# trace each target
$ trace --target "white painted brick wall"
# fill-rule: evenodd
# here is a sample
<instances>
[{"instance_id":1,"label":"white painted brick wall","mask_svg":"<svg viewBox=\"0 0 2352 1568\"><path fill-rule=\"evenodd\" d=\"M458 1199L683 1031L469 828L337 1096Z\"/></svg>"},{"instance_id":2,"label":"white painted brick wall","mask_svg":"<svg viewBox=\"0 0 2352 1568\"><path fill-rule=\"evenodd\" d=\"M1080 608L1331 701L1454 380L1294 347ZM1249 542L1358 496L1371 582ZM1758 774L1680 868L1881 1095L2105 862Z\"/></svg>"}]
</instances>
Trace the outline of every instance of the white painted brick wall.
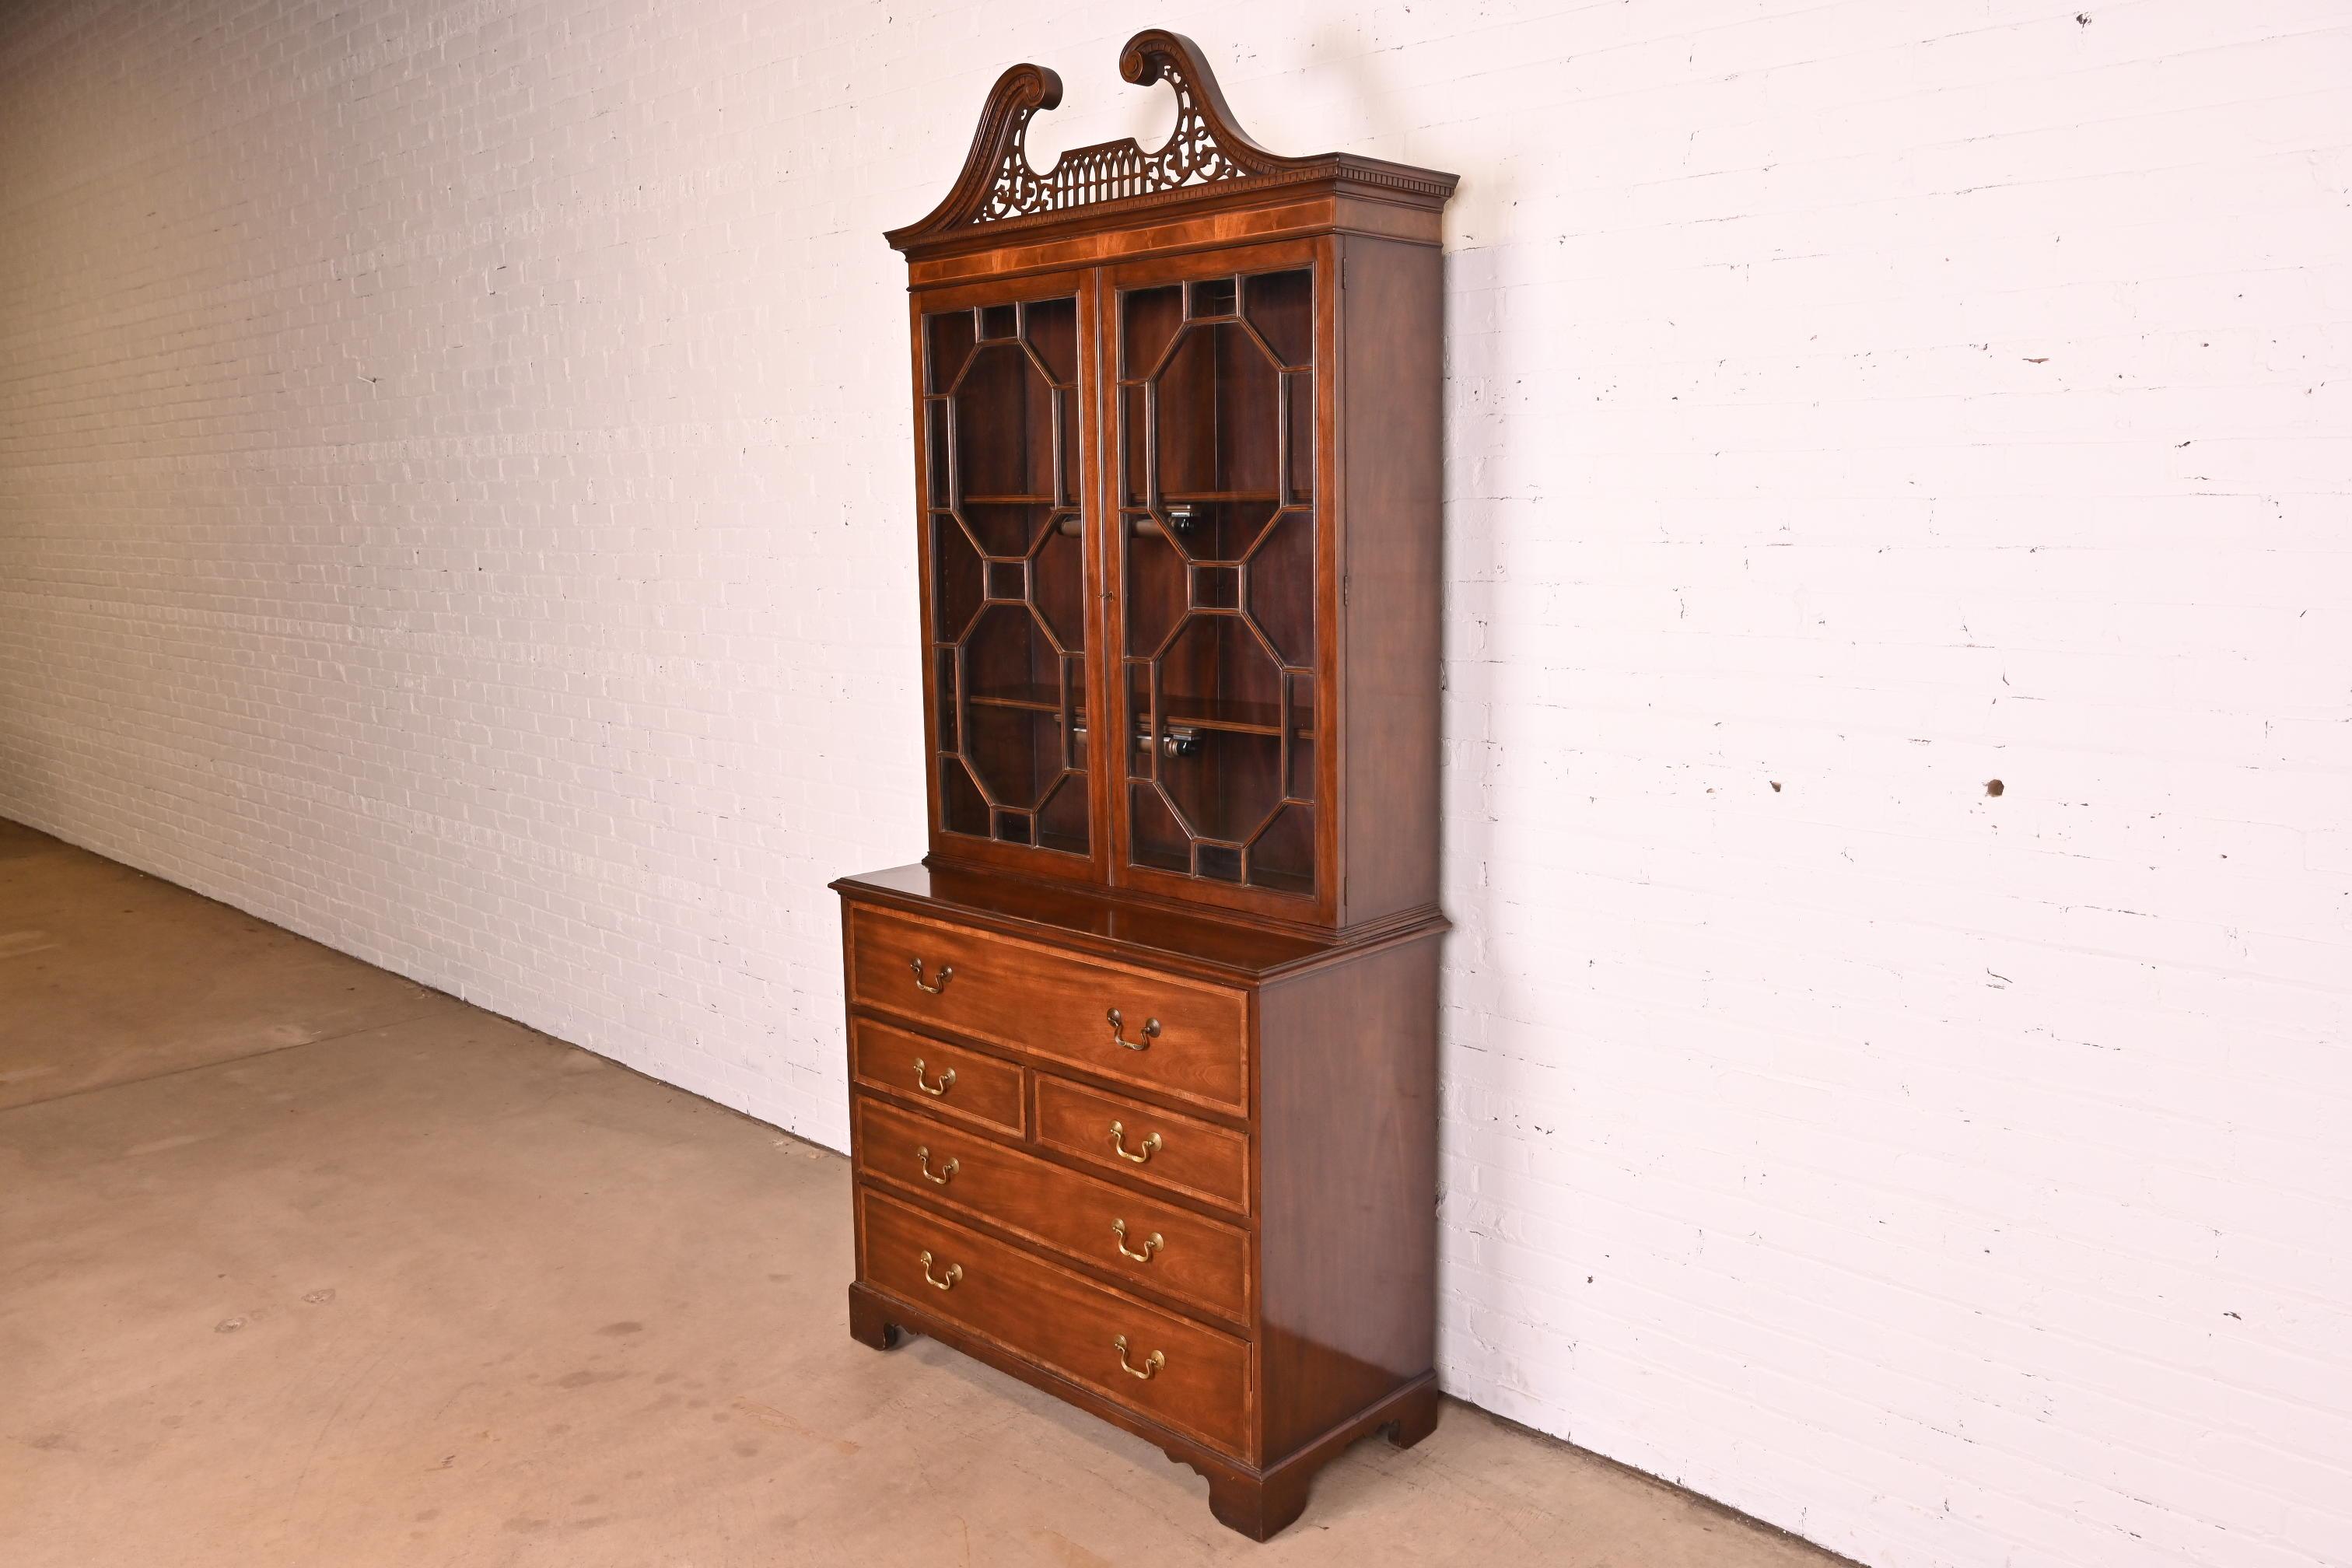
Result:
<instances>
[{"instance_id":1,"label":"white painted brick wall","mask_svg":"<svg viewBox=\"0 0 2352 1568\"><path fill-rule=\"evenodd\" d=\"M1167 124L1167 110L1116 82L1116 44L1146 21L1192 31L1264 140L1428 162L1465 176L1450 220L1448 872L1443 1366L1452 1390L1881 1565L2197 1564L2288 1568L2352 1563L2352 10L2333 0L1664 0L1571 4L938 5L81 2L0 12L0 809L836 1146L845 1136L833 874L915 857L922 843L900 267L877 233L928 210L957 167L987 80L1015 58L1055 64L1071 89L1036 151Z\"/></svg>"}]
</instances>

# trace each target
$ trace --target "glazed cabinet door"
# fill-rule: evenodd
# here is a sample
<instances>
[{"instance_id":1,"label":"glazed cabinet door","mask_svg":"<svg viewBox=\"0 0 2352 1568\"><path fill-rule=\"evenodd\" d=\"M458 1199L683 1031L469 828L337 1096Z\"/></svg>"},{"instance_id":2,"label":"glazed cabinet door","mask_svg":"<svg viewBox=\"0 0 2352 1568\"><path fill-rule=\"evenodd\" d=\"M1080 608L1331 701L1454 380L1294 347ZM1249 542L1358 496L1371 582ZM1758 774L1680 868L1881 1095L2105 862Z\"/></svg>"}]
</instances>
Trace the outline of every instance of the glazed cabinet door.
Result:
<instances>
[{"instance_id":1,"label":"glazed cabinet door","mask_svg":"<svg viewBox=\"0 0 2352 1568\"><path fill-rule=\"evenodd\" d=\"M1036 876L1102 880L1108 857L1089 758L1087 722L1097 680L1088 657L1099 593L1084 500L1097 484L1096 280L1087 273L918 294L913 303L926 665L924 673L933 852L937 858Z\"/></svg>"},{"instance_id":2,"label":"glazed cabinet door","mask_svg":"<svg viewBox=\"0 0 2352 1568\"><path fill-rule=\"evenodd\" d=\"M1333 318L1328 247L1313 241L1111 268L1102 293L1103 331L1112 374L1104 570L1112 590L1105 676L1129 742L1103 768L1112 774L1113 880L1146 891L1287 919L1328 919L1331 906L1333 560L1328 499L1333 466L1327 434Z\"/></svg>"}]
</instances>

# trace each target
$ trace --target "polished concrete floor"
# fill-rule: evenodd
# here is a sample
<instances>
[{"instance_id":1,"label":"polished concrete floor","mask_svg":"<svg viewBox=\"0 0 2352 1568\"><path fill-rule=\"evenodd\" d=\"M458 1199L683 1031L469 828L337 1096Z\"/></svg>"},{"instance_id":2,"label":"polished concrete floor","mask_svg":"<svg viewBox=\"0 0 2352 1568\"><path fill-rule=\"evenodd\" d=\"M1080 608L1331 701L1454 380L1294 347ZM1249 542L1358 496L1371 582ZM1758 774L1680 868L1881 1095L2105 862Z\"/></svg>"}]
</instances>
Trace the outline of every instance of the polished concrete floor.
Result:
<instances>
[{"instance_id":1,"label":"polished concrete floor","mask_svg":"<svg viewBox=\"0 0 2352 1568\"><path fill-rule=\"evenodd\" d=\"M841 1157L154 879L0 821L0 1562L20 1568L565 1564L696 1568L737 1564L1535 1563L1636 1568L1794 1568L1838 1561L1579 1452L1449 1403L1435 1435L1410 1454L1366 1441L1324 1473L1303 1521L1262 1548L1213 1523L1202 1481L1142 1443L922 1340L881 1355L847 1339L848 1171Z\"/></svg>"}]
</instances>

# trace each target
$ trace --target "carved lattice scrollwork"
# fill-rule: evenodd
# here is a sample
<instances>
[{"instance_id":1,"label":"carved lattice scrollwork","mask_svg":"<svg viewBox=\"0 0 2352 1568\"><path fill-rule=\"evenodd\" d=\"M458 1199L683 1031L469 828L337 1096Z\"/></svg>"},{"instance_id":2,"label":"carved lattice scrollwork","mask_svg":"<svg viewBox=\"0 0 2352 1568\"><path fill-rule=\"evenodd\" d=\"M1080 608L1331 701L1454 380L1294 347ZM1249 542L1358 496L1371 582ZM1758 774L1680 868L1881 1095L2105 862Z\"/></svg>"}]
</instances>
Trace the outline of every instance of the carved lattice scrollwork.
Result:
<instances>
[{"instance_id":1,"label":"carved lattice scrollwork","mask_svg":"<svg viewBox=\"0 0 2352 1568\"><path fill-rule=\"evenodd\" d=\"M1139 86L1164 80L1175 90L1178 110L1176 123L1164 145L1148 153L1132 137L1066 151L1048 172L1038 174L1027 156L1024 138L1032 114L1019 115L997 178L990 187L980 222L1024 216L1266 172L1282 162L1248 141L1196 89L1184 56L1192 47L1178 35L1154 31L1131 39L1122 58L1122 76ZM1215 87L1204 66L1191 66L1213 95Z\"/></svg>"},{"instance_id":2,"label":"carved lattice scrollwork","mask_svg":"<svg viewBox=\"0 0 2352 1568\"><path fill-rule=\"evenodd\" d=\"M946 199L927 217L886 237L901 250L979 225L1032 222L1096 204L1162 198L1192 187L1250 179L1271 181L1343 176L1394 190L1441 198L1453 187L1451 179L1371 160L1326 155L1298 159L1272 153L1237 126L1213 74L1190 39L1160 28L1136 34L1121 51L1121 76L1139 87L1168 82L1177 97L1177 121L1169 139L1156 150L1145 150L1131 137L1066 151L1046 172L1034 167L1026 149L1026 132L1035 113L1059 105L1061 79L1047 68L1024 64L1006 70L992 89L962 172Z\"/></svg>"}]
</instances>

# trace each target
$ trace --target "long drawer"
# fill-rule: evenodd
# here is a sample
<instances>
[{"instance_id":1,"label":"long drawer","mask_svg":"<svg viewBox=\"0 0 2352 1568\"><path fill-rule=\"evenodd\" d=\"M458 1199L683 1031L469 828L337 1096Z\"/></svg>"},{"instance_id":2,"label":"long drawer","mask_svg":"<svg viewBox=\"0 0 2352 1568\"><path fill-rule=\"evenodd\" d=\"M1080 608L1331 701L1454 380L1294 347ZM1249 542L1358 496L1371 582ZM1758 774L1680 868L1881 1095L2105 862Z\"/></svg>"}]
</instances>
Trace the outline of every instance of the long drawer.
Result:
<instances>
[{"instance_id":1,"label":"long drawer","mask_svg":"<svg viewBox=\"0 0 2352 1568\"><path fill-rule=\"evenodd\" d=\"M1244 1342L1173 1314L1149 1307L965 1227L861 1187L861 1277L869 1284L933 1311L1127 1407L1229 1453L1244 1455L1249 1352Z\"/></svg>"},{"instance_id":2,"label":"long drawer","mask_svg":"<svg viewBox=\"0 0 2352 1568\"><path fill-rule=\"evenodd\" d=\"M1227 1110L1245 1110L1248 1098L1245 1065L1246 1006L1241 991L1070 955L986 931L856 906L851 913L851 1002L1081 1068L1086 1070Z\"/></svg>"},{"instance_id":3,"label":"long drawer","mask_svg":"<svg viewBox=\"0 0 2352 1568\"><path fill-rule=\"evenodd\" d=\"M1237 1321L1246 1319L1246 1233L1166 1203L1076 1173L929 1116L916 1113L860 1095L856 1105L856 1145L860 1169L920 1192L927 1203L968 1213L1061 1253L1098 1273L1187 1301Z\"/></svg>"}]
</instances>

